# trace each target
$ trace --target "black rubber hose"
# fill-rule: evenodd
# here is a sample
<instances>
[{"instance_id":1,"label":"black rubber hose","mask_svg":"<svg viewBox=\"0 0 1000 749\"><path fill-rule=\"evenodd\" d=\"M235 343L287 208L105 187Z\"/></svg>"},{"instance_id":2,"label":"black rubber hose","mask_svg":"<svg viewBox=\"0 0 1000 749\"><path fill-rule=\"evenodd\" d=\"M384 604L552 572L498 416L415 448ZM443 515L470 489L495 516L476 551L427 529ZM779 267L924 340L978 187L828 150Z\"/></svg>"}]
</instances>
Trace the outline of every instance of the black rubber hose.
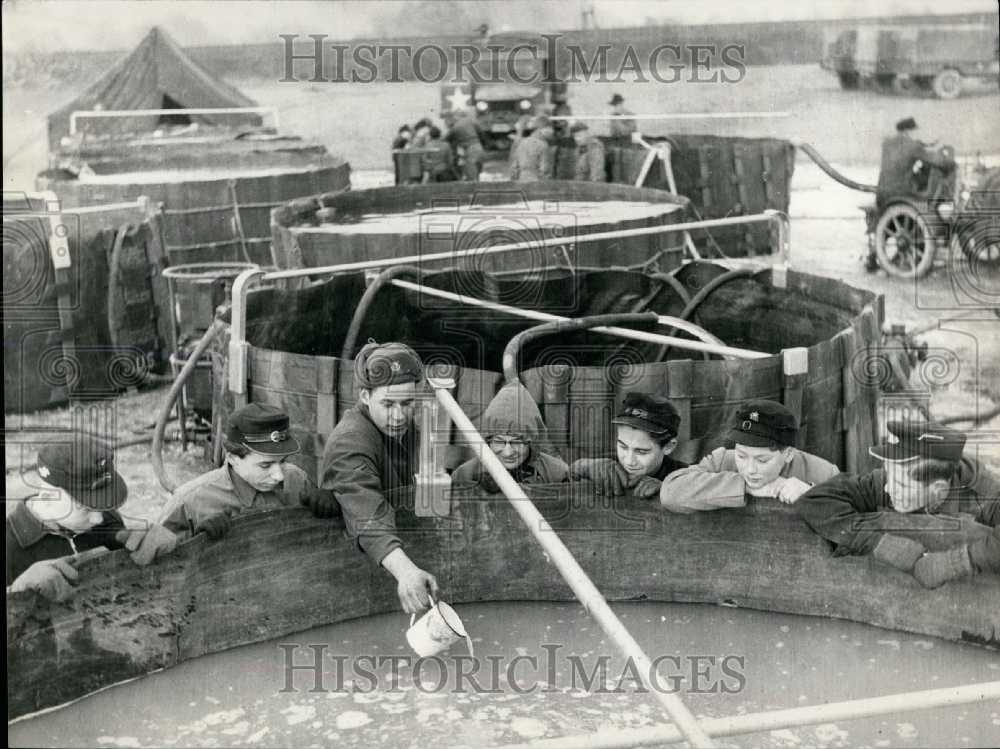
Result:
<instances>
[{"instance_id":1,"label":"black rubber hose","mask_svg":"<svg viewBox=\"0 0 1000 749\"><path fill-rule=\"evenodd\" d=\"M413 265L392 266L381 272L366 289L356 308L346 335L341 353L341 360L349 361L354 352L355 345L365 318L378 292L386 283L399 276L405 274L415 276L419 282L422 278L425 271Z\"/></svg>"},{"instance_id":2,"label":"black rubber hose","mask_svg":"<svg viewBox=\"0 0 1000 749\"><path fill-rule=\"evenodd\" d=\"M668 273L659 272L647 274L652 279L666 283L678 294L685 306L690 303L691 298L687 290L681 282L672 274Z\"/></svg>"},{"instance_id":3,"label":"black rubber hose","mask_svg":"<svg viewBox=\"0 0 1000 749\"><path fill-rule=\"evenodd\" d=\"M678 317L686 321L693 315L701 304L707 299L709 295L723 285L739 278L750 277L757 273L758 269L746 268L739 268L727 272L711 280L692 297ZM664 361L670 349L670 344L663 344L658 355L654 361ZM668 335L676 334L676 329L671 329Z\"/></svg>"},{"instance_id":4,"label":"black rubber hose","mask_svg":"<svg viewBox=\"0 0 1000 749\"><path fill-rule=\"evenodd\" d=\"M798 142L794 144L808 155L826 174L841 184L851 189L864 192L873 193L877 193L877 187L873 185L868 185L856 182L843 175L833 168L809 143Z\"/></svg>"},{"instance_id":5,"label":"black rubber hose","mask_svg":"<svg viewBox=\"0 0 1000 749\"><path fill-rule=\"evenodd\" d=\"M177 486L166 474L163 464L162 455L165 428L177 398L190 375L196 368L200 358L215 337L223 328L227 327L227 323L217 317L189 355L183 367L171 386L164 403L157 416L151 451L151 461L154 472L161 486L168 492L172 493Z\"/></svg>"},{"instance_id":6,"label":"black rubber hose","mask_svg":"<svg viewBox=\"0 0 1000 749\"><path fill-rule=\"evenodd\" d=\"M502 367L506 383L519 382L517 363L520 351L524 344L532 340L549 335L562 334L607 325L620 325L634 323L656 323L658 319L657 313L649 312L647 313L623 313L599 315L567 320L561 320L541 324L520 332L510 339L503 352Z\"/></svg>"}]
</instances>

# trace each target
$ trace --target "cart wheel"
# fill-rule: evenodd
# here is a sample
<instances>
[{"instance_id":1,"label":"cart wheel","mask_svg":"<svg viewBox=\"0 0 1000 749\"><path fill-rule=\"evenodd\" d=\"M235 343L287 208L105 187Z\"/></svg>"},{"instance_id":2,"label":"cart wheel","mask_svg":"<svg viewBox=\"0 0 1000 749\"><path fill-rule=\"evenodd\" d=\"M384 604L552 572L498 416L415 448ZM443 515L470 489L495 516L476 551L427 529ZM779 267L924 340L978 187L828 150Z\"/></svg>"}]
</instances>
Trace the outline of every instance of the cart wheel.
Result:
<instances>
[{"instance_id":1,"label":"cart wheel","mask_svg":"<svg viewBox=\"0 0 1000 749\"><path fill-rule=\"evenodd\" d=\"M947 69L939 72L934 78L932 85L933 90L937 97L943 99L952 99L956 98L961 94L962 88L962 76L957 70L951 69Z\"/></svg>"},{"instance_id":2,"label":"cart wheel","mask_svg":"<svg viewBox=\"0 0 1000 749\"><path fill-rule=\"evenodd\" d=\"M936 247L936 241L926 220L914 207L906 203L898 203L888 206L878 221L875 231L875 248L879 263L890 275L907 278L918 278L927 274L933 264Z\"/></svg>"}]
</instances>

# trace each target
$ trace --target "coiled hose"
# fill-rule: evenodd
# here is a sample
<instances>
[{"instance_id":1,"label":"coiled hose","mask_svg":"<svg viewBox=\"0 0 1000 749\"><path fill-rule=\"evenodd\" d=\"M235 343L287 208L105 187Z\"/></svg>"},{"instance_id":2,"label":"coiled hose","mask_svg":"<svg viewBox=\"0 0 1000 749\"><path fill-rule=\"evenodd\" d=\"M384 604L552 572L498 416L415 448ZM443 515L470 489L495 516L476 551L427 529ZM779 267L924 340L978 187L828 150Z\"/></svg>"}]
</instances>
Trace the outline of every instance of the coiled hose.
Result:
<instances>
[{"instance_id":1,"label":"coiled hose","mask_svg":"<svg viewBox=\"0 0 1000 749\"><path fill-rule=\"evenodd\" d=\"M177 399L185 383L197 366L200 358L220 331L227 326L226 322L216 317L210 327L200 339L173 383L157 416L151 449L151 461L154 472L160 484L170 494L176 489L177 485L165 472L162 455L165 428Z\"/></svg>"},{"instance_id":2,"label":"coiled hose","mask_svg":"<svg viewBox=\"0 0 1000 749\"><path fill-rule=\"evenodd\" d=\"M381 288L393 279L402 275L412 275L419 281L423 279L424 272L421 268L411 265L392 266L379 273L365 291L356 308L342 346L341 355L342 360L348 361L353 354L362 325L374 300Z\"/></svg>"},{"instance_id":3,"label":"coiled hose","mask_svg":"<svg viewBox=\"0 0 1000 749\"><path fill-rule=\"evenodd\" d=\"M734 280L752 276L758 272L755 268L740 268L728 271L710 281L692 297L678 317L683 320L688 320L708 297L712 293L720 287ZM670 344L663 344L657 356L653 361L664 361L670 349ZM668 335L675 335L676 330L672 328Z\"/></svg>"},{"instance_id":4,"label":"coiled hose","mask_svg":"<svg viewBox=\"0 0 1000 749\"><path fill-rule=\"evenodd\" d=\"M520 332L510 339L505 348L502 360L502 368L506 384L519 382L518 367L518 356L524 344L538 338L550 335L566 333L608 325L623 325L631 323L657 323L658 315L652 311L644 313L623 313L598 315L575 319L555 321L541 324Z\"/></svg>"}]
</instances>

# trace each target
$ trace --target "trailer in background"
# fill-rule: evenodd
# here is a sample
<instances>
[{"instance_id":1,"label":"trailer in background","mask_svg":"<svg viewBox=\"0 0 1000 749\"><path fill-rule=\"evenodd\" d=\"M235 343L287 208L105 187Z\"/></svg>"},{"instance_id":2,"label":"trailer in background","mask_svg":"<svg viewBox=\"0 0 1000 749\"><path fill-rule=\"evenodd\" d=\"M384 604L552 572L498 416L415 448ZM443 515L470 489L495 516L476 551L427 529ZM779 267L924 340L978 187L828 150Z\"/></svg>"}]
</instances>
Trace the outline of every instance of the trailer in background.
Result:
<instances>
[{"instance_id":1,"label":"trailer in background","mask_svg":"<svg viewBox=\"0 0 1000 749\"><path fill-rule=\"evenodd\" d=\"M926 23L922 24L896 24L862 25L847 29L832 29L827 36L821 66L837 75L843 88L848 89L869 86L885 89L914 87L919 90L933 92L938 98L951 99L958 97L965 87L967 78L1000 80L1000 38L996 25Z\"/></svg>"}]
</instances>

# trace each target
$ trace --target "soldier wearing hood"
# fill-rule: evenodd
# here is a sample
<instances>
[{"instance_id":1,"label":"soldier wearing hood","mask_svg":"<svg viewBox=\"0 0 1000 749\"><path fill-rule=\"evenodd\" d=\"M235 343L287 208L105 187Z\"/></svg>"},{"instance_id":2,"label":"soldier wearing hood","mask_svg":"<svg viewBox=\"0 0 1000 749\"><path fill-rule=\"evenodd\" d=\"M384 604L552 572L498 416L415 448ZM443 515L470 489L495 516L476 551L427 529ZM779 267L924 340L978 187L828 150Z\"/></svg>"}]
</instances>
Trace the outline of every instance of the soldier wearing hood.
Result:
<instances>
[{"instance_id":1,"label":"soldier wearing hood","mask_svg":"<svg viewBox=\"0 0 1000 749\"><path fill-rule=\"evenodd\" d=\"M511 383L503 387L491 401L482 417L481 432L490 448L517 482L523 484L558 483L568 481L569 469L566 463L559 458L540 450L540 444L545 434L545 427L534 399L521 383ZM453 483L475 483L491 494L500 491L479 458L473 458L459 466L452 475Z\"/></svg>"}]
</instances>

